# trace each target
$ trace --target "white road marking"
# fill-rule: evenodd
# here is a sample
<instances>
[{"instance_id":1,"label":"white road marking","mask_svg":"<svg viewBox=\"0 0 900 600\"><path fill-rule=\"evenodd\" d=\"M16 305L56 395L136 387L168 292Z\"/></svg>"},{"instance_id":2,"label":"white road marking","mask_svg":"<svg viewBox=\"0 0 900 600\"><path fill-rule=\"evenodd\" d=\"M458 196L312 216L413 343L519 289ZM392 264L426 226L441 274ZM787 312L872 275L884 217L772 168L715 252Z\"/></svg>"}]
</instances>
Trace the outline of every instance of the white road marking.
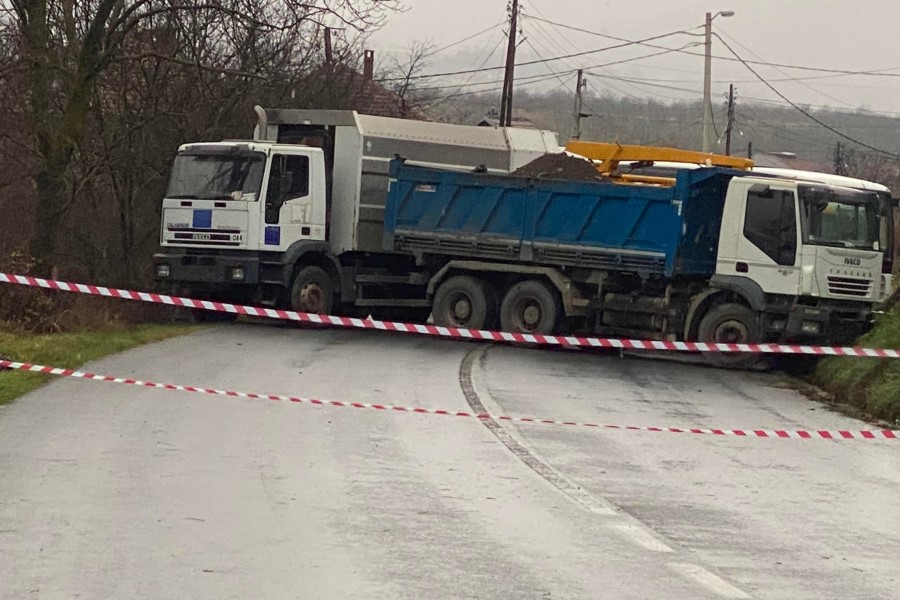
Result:
<instances>
[{"instance_id":1,"label":"white road marking","mask_svg":"<svg viewBox=\"0 0 900 600\"><path fill-rule=\"evenodd\" d=\"M706 569L698 565L687 563L668 563L668 567L686 578L691 579L699 583L712 592L724 598L737 599L748 599L752 597Z\"/></svg>"},{"instance_id":2,"label":"white road marking","mask_svg":"<svg viewBox=\"0 0 900 600\"><path fill-rule=\"evenodd\" d=\"M637 524L629 523L622 524L609 525L609 528L615 531L623 537L643 548L652 551L670 553L675 550L650 533L643 527Z\"/></svg>"}]
</instances>

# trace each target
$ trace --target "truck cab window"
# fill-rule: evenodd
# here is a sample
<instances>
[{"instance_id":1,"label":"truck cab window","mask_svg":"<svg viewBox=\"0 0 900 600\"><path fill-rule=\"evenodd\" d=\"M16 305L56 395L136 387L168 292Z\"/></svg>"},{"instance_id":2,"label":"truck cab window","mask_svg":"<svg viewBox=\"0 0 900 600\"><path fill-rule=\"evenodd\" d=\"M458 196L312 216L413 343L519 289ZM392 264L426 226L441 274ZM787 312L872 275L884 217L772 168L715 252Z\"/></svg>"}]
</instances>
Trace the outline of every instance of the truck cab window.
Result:
<instances>
[{"instance_id":1,"label":"truck cab window","mask_svg":"<svg viewBox=\"0 0 900 600\"><path fill-rule=\"evenodd\" d=\"M883 201L874 193L847 189L835 190L824 189L813 186L800 186L800 195L803 219L805 242L814 245L871 250L879 250L883 245L879 222ZM887 242L888 231L885 224L884 238Z\"/></svg>"},{"instance_id":2,"label":"truck cab window","mask_svg":"<svg viewBox=\"0 0 900 600\"><path fill-rule=\"evenodd\" d=\"M265 219L268 224L278 223L281 206L286 202L307 196L309 192L309 156L297 155L275 155L273 158L268 182L266 198L266 212Z\"/></svg>"},{"instance_id":3,"label":"truck cab window","mask_svg":"<svg viewBox=\"0 0 900 600\"><path fill-rule=\"evenodd\" d=\"M794 266L796 257L796 220L794 195L792 191L772 189L765 186L765 189L750 189L747 196L746 213L743 232L747 239L779 265Z\"/></svg>"}]
</instances>

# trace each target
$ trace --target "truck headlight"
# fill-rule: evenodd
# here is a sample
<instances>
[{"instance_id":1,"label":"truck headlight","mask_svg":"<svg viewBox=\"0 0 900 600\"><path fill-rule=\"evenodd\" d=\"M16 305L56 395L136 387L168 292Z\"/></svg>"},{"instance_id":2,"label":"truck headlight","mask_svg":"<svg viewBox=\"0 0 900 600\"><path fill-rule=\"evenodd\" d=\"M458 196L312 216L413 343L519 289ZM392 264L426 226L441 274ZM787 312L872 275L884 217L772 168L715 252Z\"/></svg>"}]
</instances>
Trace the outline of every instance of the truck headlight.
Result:
<instances>
[{"instance_id":1,"label":"truck headlight","mask_svg":"<svg viewBox=\"0 0 900 600\"><path fill-rule=\"evenodd\" d=\"M161 278L166 278L170 277L171 272L170 271L170 266L167 264L156 264L156 277Z\"/></svg>"},{"instance_id":2,"label":"truck headlight","mask_svg":"<svg viewBox=\"0 0 900 600\"><path fill-rule=\"evenodd\" d=\"M245 272L243 267L234 267L230 269L230 279L234 281L243 281L245 278Z\"/></svg>"}]
</instances>

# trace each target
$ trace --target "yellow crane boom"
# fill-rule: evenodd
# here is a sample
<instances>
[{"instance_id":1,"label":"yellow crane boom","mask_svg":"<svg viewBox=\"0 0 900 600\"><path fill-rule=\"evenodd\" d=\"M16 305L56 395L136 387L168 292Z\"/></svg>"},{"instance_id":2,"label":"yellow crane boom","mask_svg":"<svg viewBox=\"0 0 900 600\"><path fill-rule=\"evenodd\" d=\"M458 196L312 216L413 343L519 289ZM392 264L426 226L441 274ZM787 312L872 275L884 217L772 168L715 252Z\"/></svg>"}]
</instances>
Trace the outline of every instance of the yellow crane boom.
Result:
<instances>
[{"instance_id":1,"label":"yellow crane boom","mask_svg":"<svg viewBox=\"0 0 900 600\"><path fill-rule=\"evenodd\" d=\"M671 185L675 182L671 178L621 174L617 172L619 162L674 162L730 168L742 170L750 170L754 164L751 159L663 147L628 145L613 143L571 141L565 146L568 152L582 156L595 162L598 172L604 176L617 178L627 182L656 184L657 185Z\"/></svg>"}]
</instances>

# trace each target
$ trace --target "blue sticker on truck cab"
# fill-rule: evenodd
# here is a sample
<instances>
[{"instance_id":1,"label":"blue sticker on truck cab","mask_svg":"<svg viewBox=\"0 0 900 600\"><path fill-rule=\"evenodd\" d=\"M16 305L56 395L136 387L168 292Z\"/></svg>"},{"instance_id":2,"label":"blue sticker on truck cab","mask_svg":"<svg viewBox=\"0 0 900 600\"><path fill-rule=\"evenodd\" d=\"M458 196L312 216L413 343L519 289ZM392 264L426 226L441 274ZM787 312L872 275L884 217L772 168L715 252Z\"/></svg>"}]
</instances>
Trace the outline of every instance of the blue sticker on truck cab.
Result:
<instances>
[{"instance_id":1,"label":"blue sticker on truck cab","mask_svg":"<svg viewBox=\"0 0 900 600\"><path fill-rule=\"evenodd\" d=\"M265 226L264 241L265 245L271 245L276 246L280 245L280 226Z\"/></svg>"},{"instance_id":2,"label":"blue sticker on truck cab","mask_svg":"<svg viewBox=\"0 0 900 600\"><path fill-rule=\"evenodd\" d=\"M192 228L199 229L208 229L212 227L212 210L193 210L192 215Z\"/></svg>"}]
</instances>

